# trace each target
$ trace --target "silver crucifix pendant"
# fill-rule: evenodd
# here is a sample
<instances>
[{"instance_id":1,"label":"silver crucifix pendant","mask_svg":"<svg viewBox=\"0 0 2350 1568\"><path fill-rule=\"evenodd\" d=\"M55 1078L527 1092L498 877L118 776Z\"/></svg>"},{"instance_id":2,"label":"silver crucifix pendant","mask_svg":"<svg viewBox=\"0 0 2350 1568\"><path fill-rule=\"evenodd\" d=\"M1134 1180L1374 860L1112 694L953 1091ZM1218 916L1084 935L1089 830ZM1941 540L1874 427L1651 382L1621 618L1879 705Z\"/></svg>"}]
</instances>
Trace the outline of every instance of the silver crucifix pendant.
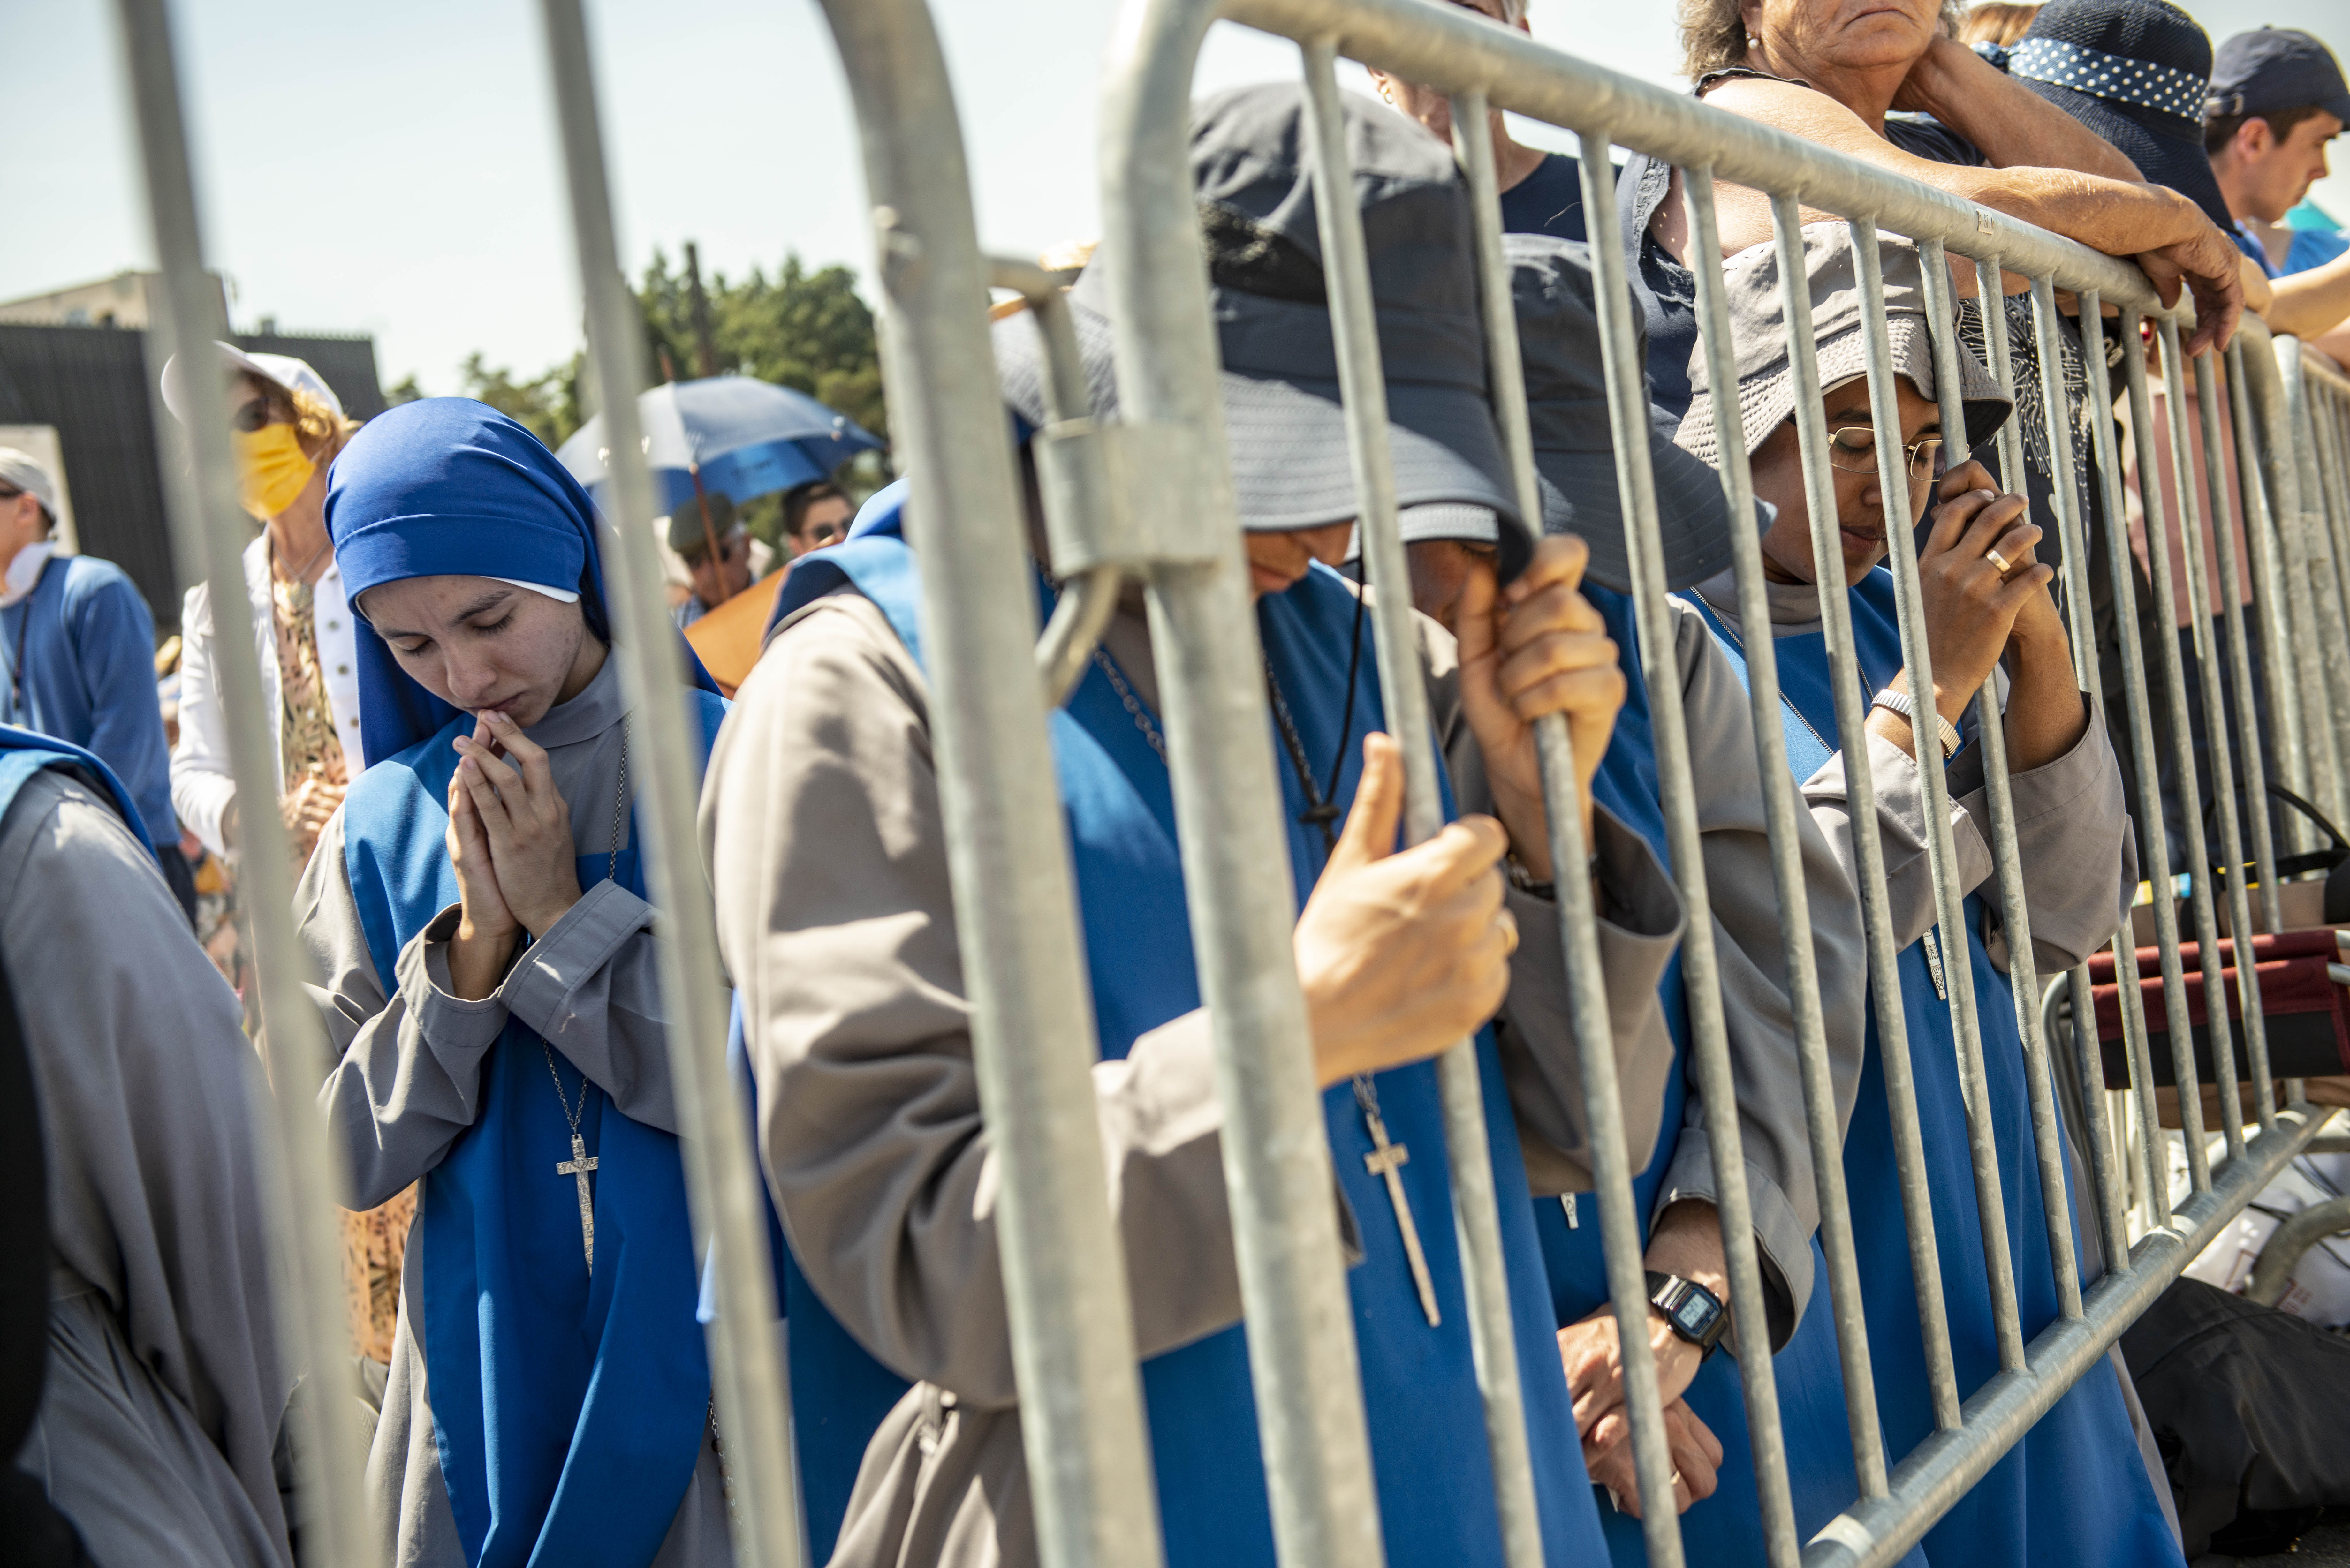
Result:
<instances>
[{"instance_id":1,"label":"silver crucifix pendant","mask_svg":"<svg viewBox=\"0 0 2350 1568\"><path fill-rule=\"evenodd\" d=\"M599 1160L587 1154L581 1136L575 1130L570 1138L573 1156L571 1160L558 1163L556 1168L558 1175L574 1177L576 1180L584 1251L588 1272L592 1277L593 1262L594 1228L592 1199L588 1173L598 1169Z\"/></svg>"},{"instance_id":2,"label":"silver crucifix pendant","mask_svg":"<svg viewBox=\"0 0 2350 1568\"><path fill-rule=\"evenodd\" d=\"M1409 1161L1408 1146L1392 1142L1373 1101L1358 1094L1358 1099L1375 1150L1362 1157L1368 1172L1384 1179L1396 1217L1408 1262L1427 1321L1431 1327L1440 1325L1440 1315L1432 1282L1409 1203L1399 1177L1399 1168Z\"/></svg>"}]
</instances>

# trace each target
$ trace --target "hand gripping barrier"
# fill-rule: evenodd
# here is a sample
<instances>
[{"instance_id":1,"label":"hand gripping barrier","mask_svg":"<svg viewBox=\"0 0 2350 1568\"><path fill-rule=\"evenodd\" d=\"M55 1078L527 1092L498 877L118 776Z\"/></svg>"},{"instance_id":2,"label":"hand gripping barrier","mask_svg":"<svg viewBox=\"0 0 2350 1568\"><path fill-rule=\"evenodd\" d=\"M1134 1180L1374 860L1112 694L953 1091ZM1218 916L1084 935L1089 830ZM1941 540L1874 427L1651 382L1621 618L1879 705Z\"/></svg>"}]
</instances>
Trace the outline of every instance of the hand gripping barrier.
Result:
<instances>
[{"instance_id":1,"label":"hand gripping barrier","mask_svg":"<svg viewBox=\"0 0 2350 1568\"><path fill-rule=\"evenodd\" d=\"M1700 254L1717 254L1711 187L1725 178L1771 193L1783 276L1801 278L1799 224L1805 208L1850 222L1861 263L1873 412L1880 425L1896 419L1875 238L1879 226L1919 242L1933 316L1951 317L1947 255L1973 261L1979 292L2000 293L2003 273L2028 283L2041 394L2052 410L2078 407L2063 379L2056 291L2077 295L2085 319L2112 303L2126 342L2143 317L2158 324L2174 482L2190 479L2199 454L2225 509L2223 416L2233 423L2258 628L2244 615L2232 516L2213 520L2220 625L2208 603L2196 491L2147 504L2187 552L2194 657L2154 637L2174 756L2158 759L2135 623L2121 637L2131 741L2147 793L2133 804L2164 861L2158 774L2168 772L2199 797L2188 680L2199 680L2220 843L2205 846L2199 813L2188 813L2186 863L2247 867L2220 880L2231 921L2281 923L2269 824L2255 809L2246 846L2237 800L2264 796L2250 680L2252 639L2272 669L2299 640L2272 588L2293 574L2293 543L2274 538L2280 452L2335 463L2334 446L2279 442L2266 333L2246 327L2223 405L2217 355L2195 368L2201 451L2188 439L2188 381L2177 327L2135 266L1422 0L1134 0L1121 25L1104 100L1105 251L1119 318L1120 400L1134 421L1182 423L1218 443L1211 348L1182 151L1191 70L1209 23L1224 17L1296 41L1317 110L1319 187L1346 188L1334 136L1332 61L1342 55L1452 93L1455 126L1482 126L1489 104L1574 130L1583 138L1585 192L1645 667L1672 669L1653 490L1638 431L1644 413L1609 168L1598 151L1618 144L1680 165ZM2214 1170L2189 1121L2190 1197L2132 1249L2104 1097L2083 1097L2102 1278L2085 1293L2074 1252L2062 1140L1996 700L1980 708L1991 837L2061 1315L2027 1344L2019 1320L1993 1135L1979 1117L1970 1140L2002 1371L1963 1396L1953 1375L1937 1248L1969 1242L1933 1234L1906 1041L1844 594L1822 595L1837 692L1882 1054L1938 1431L1908 1456L1888 1456L1877 1427L1824 1043L1794 850L1795 800L1780 741L1775 670L1753 649L1752 687L1827 1253L1861 1496L1807 1545L1795 1541L1767 1359L1741 1363L1773 1564L1892 1562L2087 1368L2231 1210L2282 1165L2320 1122L2290 1085L2282 1111L2269 1092L2255 981L2244 981L2244 1046L2261 1101L2256 1137L2228 1117L2225 1160ZM1367 1483L1349 1467L1312 1493L1345 1445L1315 1438L1344 1415L1295 1366L1258 1371L1285 1563L1327 1562ZM1344 202L1326 203L1323 234L1372 583L1401 587L1367 290ZM1684 944L1695 1070L1725 1147L1736 1132L1679 693L1651 684L1664 808L1690 929ZM1627 1332L1629 1397L1652 1562L1679 1562L1656 1394L1638 1343L1647 1315L1621 1137L1596 1139L1594 1159L1612 1294ZM1480 227L1496 410L1523 491L1529 478L1522 389L1500 272L1489 149L1455 132ZM2070 443L2054 441L2054 517L2079 680L2097 691L2088 545ZM1806 299L1799 284L1787 296L1815 550L1833 549L1828 466ZM1913 544L1894 527L1891 566L1910 689L1932 684ZM1942 778L1925 770L1928 846L1940 927L1960 929L1960 898ZM1744 1194L1731 1182L1721 1200L1737 1314L1757 1322L1761 1283ZM2111 421L2093 419L2095 472L2117 572L2128 570L2118 440ZM1962 1083L1971 1097L1984 1093L1983 1047L1966 965L1949 965ZM1523 1488L1509 1472L1515 1400L1488 1382L1490 1420L1504 1521L1518 1519ZM1716 384L1731 379L1727 320L1717 273L1698 267L1698 313ZM1596 992L1588 912L1568 910L1565 958L1581 1002ZM2185 1022L2177 909L2157 904L2167 1004ZM2141 474L2155 472L2150 388L2142 358L2128 375ZM1759 550L1742 534L1734 563L1746 617L1765 617ZM2138 1118L2157 1125L2143 1018L2132 1017ZM1621 1116L1604 1070L1584 1085L1595 1128ZM2297 714L2286 752L2334 737L2331 712ZM1742 458L1725 453L1724 492L1741 515L1752 493ZM2025 454L2012 425L1991 459L2019 490ZM2189 883L2199 929L2212 929L2220 905L2209 875ZM2006 325L1991 311L1991 373L2012 382ZM1957 341L1944 331L1934 348L1954 405ZM2111 406L2105 364L2088 354L2089 404ZM1607 1058L1589 1012L1577 1013L1586 1067ZM2234 1079L2235 1044L2224 1020L2215 1031L2220 1075ZM1887 442L1879 445L1886 493L1907 492ZM1412 714L1390 707L1408 755L1418 746ZM2156 598L2168 604L2168 562L2158 548ZM1547 774L1565 761L1558 736L1544 738ZM2087 1042L2076 1036L2069 1072L2084 1074Z\"/></svg>"},{"instance_id":2,"label":"hand gripping barrier","mask_svg":"<svg viewBox=\"0 0 2350 1568\"><path fill-rule=\"evenodd\" d=\"M2282 926L2254 659L2272 693L2270 752L2286 784L2341 817L2350 801L2350 379L2323 356L2251 323L2221 358L2183 358L2178 325L2133 265L1424 0L1132 0L1121 22L1105 89L1105 262L1115 296L1121 409L1115 426L1087 418L1055 278L979 253L949 77L923 0L821 0L840 49L863 144L897 430L926 521L925 632L938 647L932 712L983 1107L1001 1151L1005 1278L1041 1556L1052 1567L1152 1568L1161 1558L1125 1278L1100 1174L1089 1069L1096 1055L1048 752L1045 705L1067 690L1127 576L1148 589L1203 995L1212 1011L1222 1139L1280 1560L1293 1567L1383 1561L1350 1317L1292 951L1278 797L1217 391L1185 145L1191 71L1202 36L1220 16L1297 41L1312 104L1317 186L1348 185L1334 63L1343 55L1452 93L1456 127L1482 128L1490 105L1576 130L1644 667L1674 669L1644 396L1606 149L1620 145L1681 169L1697 253L1717 254L1716 180L1770 193L1783 275L1800 280L1806 209L1852 224L1866 317L1873 413L1893 419L1877 230L1916 239L1927 264L1929 306L1947 321L1953 305L1946 257L1968 257L1984 294L2021 275L2047 407L2067 409L2056 291L2116 309L2124 343L2155 327L2174 503L2156 483L2154 387L2143 355L2124 355L2127 426L2158 547L2149 550L2155 604L2173 603L2168 537L2177 537L2190 649L2165 625L2149 670L2128 573L2121 436L2113 420L2090 418L2091 476L2052 441L2057 541L2078 675L2098 690L2089 556L2077 483L2098 484L2137 794L2132 803L2158 879L2169 864L2159 776L2201 799L2190 680L2207 742L2217 846L2186 811L2188 894L2198 931ZM1998 1148L1979 1126L1970 1149L1983 1223L1979 1239L1935 1236L1846 607L1825 591L1870 973L1937 1430L1909 1454L1888 1456L1877 1420L1770 639L1749 654L1759 761L1859 1496L1808 1543L1797 1541L1769 1356L1740 1361L1772 1565L1883 1564L1896 1561L2091 1366L2186 1262L2318 1132L2324 1116L2287 1084L2280 1106L2267 1075L2255 976L2240 976L2255 1128L2223 1114L2217 1162L2207 1152L2181 960L2179 909L2156 898L2157 961L2179 1086L2189 1190L2173 1206L2136 982L2137 950L2116 947L2131 1094L2117 1108L2097 1092L2095 1040L2073 1030L2069 1062L2053 1061L1995 703L1977 711L2037 1161L2062 1311L2027 1342L2007 1259ZM741 1559L796 1568L806 1559L757 1168L723 1079L722 991L694 833L688 734L646 543L629 529L608 542L624 675L649 764L644 815L657 903L674 925L662 981L684 999L671 1044L697 1242L710 1248L722 1312L710 1330L717 1414L729 1437ZM1651 1561L1681 1563L1589 888L1561 879L1572 1010ZM1411 669L1408 599L1361 233L1350 202L1320 202L1385 696L1409 765L1407 836L1437 824L1426 712ZM1541 1561L1473 1056L1464 1047L1440 1060L1477 1365L1511 1568ZM625 424L643 379L642 348L620 273L578 0L541 0L601 400ZM156 366L214 335L164 0L117 0L164 294ZM1651 688L1668 832L1685 906L1692 1065L1718 1149L1738 1147L1733 1090L1679 686ZM299 1366L330 1365L344 1316L326 1191L329 1150L303 1095L277 1096L270 1218L300 1291L288 1354ZM1048 418L1037 462L1055 566L1071 584L1039 646L1021 505L980 305L990 283L1023 294L1047 343ZM217 386L192 377L191 462L166 455L171 512L183 575L213 581L227 646L240 646L243 524ZM247 874L273 1079L308 1085L323 1075L273 814L255 814ZM1456 135L1477 224L1494 404L1523 508L1539 514L1490 144ZM302 1434L319 1461L298 1508L323 1562L367 1562L357 1442L334 1422ZM1941 1246L1981 1245L2002 1370L1964 1394L1955 1383L1938 1258ZM1785 297L1815 551L1835 550L1809 299L1799 280ZM2080 1094L2092 1215L2106 1265L2085 1290L2072 1251L2057 1101L2049 1079L2062 1064ZM1764 1321L1762 1286L1742 1159L1717 1158L1733 1311ZM240 787L274 795L269 733L255 671L224 660ZM1914 546L1901 526L1890 563L1911 690L1931 686ZM1924 770L1937 913L1955 931L1961 908L1939 771ZM1727 308L1716 269L1697 268L1700 327L1715 384L1732 379ZM1967 965L1950 965L1962 1083L1982 1093L1984 1064ZM1767 621L1760 545L1732 530L1741 618ZM649 475L625 429L613 440L622 513L650 514ZM1945 431L1961 430L1953 333L1935 334ZM1563 805L1571 746L1560 722L1539 749L1551 793ZM1752 511L1752 478L1735 442L1721 483L1734 516ZM2227 1009L2212 1009L2212 1058L2222 1084L2238 1076ZM1576 812L1553 809L1554 859L1581 864ZM2102 354L2084 356L2090 410L2116 397ZM1991 371L2012 382L2007 329L1987 311ZM2024 453L2012 423L1994 458L2020 489ZM2085 969L2048 988L2089 1012ZM2216 515L2206 576L2199 457ZM1878 476L1888 495L1906 493L1890 442ZM2206 984L2218 988L2218 943L2203 942Z\"/></svg>"}]
</instances>

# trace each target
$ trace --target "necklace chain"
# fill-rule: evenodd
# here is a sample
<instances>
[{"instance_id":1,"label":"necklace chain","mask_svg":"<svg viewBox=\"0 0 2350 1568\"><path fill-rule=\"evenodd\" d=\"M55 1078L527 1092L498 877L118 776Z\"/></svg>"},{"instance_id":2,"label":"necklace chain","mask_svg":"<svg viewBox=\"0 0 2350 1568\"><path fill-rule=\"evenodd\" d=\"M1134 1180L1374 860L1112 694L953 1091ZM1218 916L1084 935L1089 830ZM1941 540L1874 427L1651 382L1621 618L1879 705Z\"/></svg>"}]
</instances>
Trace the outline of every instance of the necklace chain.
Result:
<instances>
[{"instance_id":1,"label":"necklace chain","mask_svg":"<svg viewBox=\"0 0 2350 1568\"><path fill-rule=\"evenodd\" d=\"M1097 645L1093 652L1094 660L1109 680L1121 703L1164 764L1168 761L1165 742L1112 659ZM1303 759L1303 746L1268 660L1267 669L1268 691L1284 741L1295 762ZM1358 1106L1367 1116L1380 1116L1377 1089L1369 1075L1357 1074L1353 1076L1353 1089ZM1323 806L1319 792L1310 778L1310 768L1299 767L1309 802L1309 813ZM1330 831L1326 821L1319 823L1327 840Z\"/></svg>"},{"instance_id":2,"label":"necklace chain","mask_svg":"<svg viewBox=\"0 0 2350 1568\"><path fill-rule=\"evenodd\" d=\"M1097 642L1092 651L1093 660L1108 680L1126 711L1162 763L1171 769L1165 741L1115 663Z\"/></svg>"},{"instance_id":3,"label":"necklace chain","mask_svg":"<svg viewBox=\"0 0 2350 1568\"><path fill-rule=\"evenodd\" d=\"M615 795L612 846L608 862L608 880L617 881L617 865L625 817L628 780L628 732L623 720L619 763L619 781ZM577 1109L574 1109L567 1093L565 1089L550 1046L542 1039L542 1049L571 1134L577 1136L588 1101L588 1081L583 1072Z\"/></svg>"}]
</instances>

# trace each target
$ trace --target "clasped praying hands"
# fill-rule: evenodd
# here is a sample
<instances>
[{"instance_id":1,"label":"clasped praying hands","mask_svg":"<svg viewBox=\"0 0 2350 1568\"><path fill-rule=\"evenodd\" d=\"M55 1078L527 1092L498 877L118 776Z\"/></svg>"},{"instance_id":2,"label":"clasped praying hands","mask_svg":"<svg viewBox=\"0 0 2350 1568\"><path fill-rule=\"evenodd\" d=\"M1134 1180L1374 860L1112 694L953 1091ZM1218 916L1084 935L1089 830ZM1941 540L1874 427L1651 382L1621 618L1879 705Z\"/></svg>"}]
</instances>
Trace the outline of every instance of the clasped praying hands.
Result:
<instances>
[{"instance_id":1,"label":"clasped praying hands","mask_svg":"<svg viewBox=\"0 0 2350 1568\"><path fill-rule=\"evenodd\" d=\"M522 932L543 935L582 897L567 807L552 779L546 753L501 711L482 710L473 734L452 742L461 756L449 785L447 846L461 889L462 916L448 955L454 995L477 1001L494 992L510 962Z\"/></svg>"}]
</instances>

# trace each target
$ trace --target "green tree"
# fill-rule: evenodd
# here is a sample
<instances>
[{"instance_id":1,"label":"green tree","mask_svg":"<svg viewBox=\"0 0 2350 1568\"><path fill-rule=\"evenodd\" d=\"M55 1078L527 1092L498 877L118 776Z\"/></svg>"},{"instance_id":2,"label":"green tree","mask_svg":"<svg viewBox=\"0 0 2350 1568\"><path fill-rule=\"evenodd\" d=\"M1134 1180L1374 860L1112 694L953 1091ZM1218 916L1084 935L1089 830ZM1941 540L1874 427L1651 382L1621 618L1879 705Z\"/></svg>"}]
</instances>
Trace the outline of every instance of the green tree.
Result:
<instances>
[{"instance_id":1,"label":"green tree","mask_svg":"<svg viewBox=\"0 0 2350 1568\"><path fill-rule=\"evenodd\" d=\"M806 392L886 440L887 420L873 314L858 296L853 272L837 264L810 271L795 254L787 254L778 273L771 278L756 265L740 281L717 273L704 278L716 370L753 376ZM636 293L646 318L652 369L658 375L660 352L666 348L677 378L689 379L701 373L689 283L682 270L672 272L665 254L657 249Z\"/></svg>"},{"instance_id":2,"label":"green tree","mask_svg":"<svg viewBox=\"0 0 2350 1568\"><path fill-rule=\"evenodd\" d=\"M421 400L425 395L414 374L411 373L399 383L386 389L384 395L387 408L396 406L411 401Z\"/></svg>"},{"instance_id":3,"label":"green tree","mask_svg":"<svg viewBox=\"0 0 2350 1568\"><path fill-rule=\"evenodd\" d=\"M873 314L858 294L853 272L838 265L811 270L789 253L773 279L757 266L737 282L717 273L704 279L716 370L758 378L807 393L887 441L888 428ZM584 349L532 379L518 378L510 368L490 366L480 352L469 355L461 371L461 389L516 419L551 447L558 446L595 413ZM677 379L695 379L700 368L689 281L657 247L635 293L645 325L648 372L658 379L664 350ZM393 402L420 394L411 377L390 394Z\"/></svg>"},{"instance_id":4,"label":"green tree","mask_svg":"<svg viewBox=\"0 0 2350 1568\"><path fill-rule=\"evenodd\" d=\"M554 367L534 379L519 381L509 369L489 367L479 351L469 355L461 369L462 394L480 400L523 424L550 448L557 447L585 422L580 396L584 353L576 353L569 363Z\"/></svg>"}]
</instances>

